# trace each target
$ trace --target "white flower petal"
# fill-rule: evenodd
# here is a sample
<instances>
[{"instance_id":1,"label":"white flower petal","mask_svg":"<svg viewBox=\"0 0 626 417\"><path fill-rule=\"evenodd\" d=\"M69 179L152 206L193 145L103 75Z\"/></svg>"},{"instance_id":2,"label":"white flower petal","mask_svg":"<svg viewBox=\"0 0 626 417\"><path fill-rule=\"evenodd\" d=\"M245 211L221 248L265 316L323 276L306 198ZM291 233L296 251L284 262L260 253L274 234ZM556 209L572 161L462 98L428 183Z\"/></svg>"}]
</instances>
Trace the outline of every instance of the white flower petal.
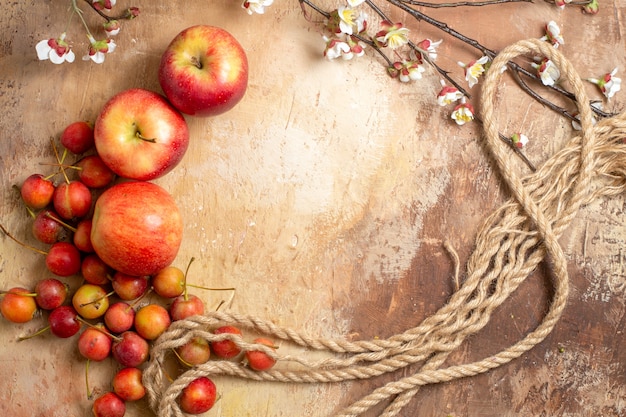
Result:
<instances>
[{"instance_id":1,"label":"white flower petal","mask_svg":"<svg viewBox=\"0 0 626 417\"><path fill-rule=\"evenodd\" d=\"M48 38L37 43L35 48L36 48L37 55L39 60L45 60L49 59L49 54L52 49L48 44Z\"/></svg>"}]
</instances>

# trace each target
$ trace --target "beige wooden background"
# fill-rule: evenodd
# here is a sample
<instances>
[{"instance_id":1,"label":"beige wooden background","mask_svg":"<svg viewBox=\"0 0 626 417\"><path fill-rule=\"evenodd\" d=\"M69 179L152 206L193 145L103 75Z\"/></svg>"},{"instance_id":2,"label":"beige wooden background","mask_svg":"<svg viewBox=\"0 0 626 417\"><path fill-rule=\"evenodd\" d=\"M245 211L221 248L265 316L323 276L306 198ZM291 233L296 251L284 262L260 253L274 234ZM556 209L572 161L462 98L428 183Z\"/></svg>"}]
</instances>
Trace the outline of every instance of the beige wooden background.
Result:
<instances>
[{"instance_id":1,"label":"beige wooden background","mask_svg":"<svg viewBox=\"0 0 626 417\"><path fill-rule=\"evenodd\" d=\"M195 256L189 279L200 285L237 287L231 310L256 315L316 336L361 338L386 337L413 326L443 304L452 291L452 265L441 243L447 238L466 261L481 220L507 197L481 143L479 125L457 127L434 101L440 81L432 69L417 84L403 85L389 79L375 54L348 62L327 62L321 55L324 46L318 26L304 19L297 0L276 0L264 16L248 16L236 1L118 1L118 9L132 4L141 8L141 17L123 27L117 50L100 66L81 61L83 36L75 18L68 32L74 40L77 62L58 66L36 60L34 46L39 40L58 35L66 25L68 1L2 1L0 54L0 222L31 244L29 219L12 188L52 159L49 141L75 120L94 120L101 106L115 93L134 86L159 91L157 68L162 50L179 31L196 23L222 26L238 38L248 53L251 74L247 94L235 110L211 119L187 118L192 135L189 151L178 168L157 182L172 191L185 216L184 240L176 265L183 267ZM624 196L587 206L561 241L569 258L573 291L564 317L548 340L512 364L482 376L422 390L404 415L436 416L626 416L626 355L623 351L626 278ZM496 51L518 39L542 37L542 26L552 19L559 23L567 43L561 48L584 77L598 76L617 67L626 75L624 26L626 7L621 0L601 0L599 16L585 16L575 6L562 11L543 1L477 8L433 10L431 14ZM15 338L43 326L44 318L20 326L0 320L0 416L75 417L90 415L84 384L84 363L76 349L76 339L58 340L49 335L18 343ZM328 416L399 374L368 381L327 385L290 386L244 382L227 378L216 380L222 398L208 416ZM539 270L498 311L490 324L448 359L451 364L480 359L517 341L542 318L550 293L546 277ZM502 93L508 95L500 117L504 132L523 131L532 138L526 153L538 165L571 136L570 123L532 101L507 80ZM22 250L7 238L0 238L0 287L29 286L47 276L41 255ZM423 23L407 22L417 40L444 38L438 62L461 78L456 62L478 57L474 52ZM90 383L95 390L106 391L116 364L112 360L90 366ZM128 416L150 416L145 401L128 406ZM626 92L621 92L604 107L612 111L622 111ZM208 308L214 308L224 294L202 292ZM600 94L589 84L589 93L600 100ZM86 9L86 17L92 25L97 19ZM80 278L64 280L75 287Z\"/></svg>"}]
</instances>

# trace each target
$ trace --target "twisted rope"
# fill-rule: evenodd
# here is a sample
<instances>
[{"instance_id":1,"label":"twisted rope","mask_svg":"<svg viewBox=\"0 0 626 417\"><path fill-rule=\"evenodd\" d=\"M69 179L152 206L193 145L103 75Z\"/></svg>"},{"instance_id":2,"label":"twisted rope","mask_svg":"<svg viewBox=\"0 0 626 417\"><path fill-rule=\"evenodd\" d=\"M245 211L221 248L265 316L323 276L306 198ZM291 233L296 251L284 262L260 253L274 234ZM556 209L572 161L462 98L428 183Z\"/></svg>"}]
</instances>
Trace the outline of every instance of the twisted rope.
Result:
<instances>
[{"instance_id":1,"label":"twisted rope","mask_svg":"<svg viewBox=\"0 0 626 417\"><path fill-rule=\"evenodd\" d=\"M381 415L387 417L397 416L423 385L440 383L483 373L512 361L531 349L546 338L559 320L566 304L569 290L566 258L558 240L583 205L601 197L617 195L626 189L626 113L603 120L594 125L583 83L573 67L559 51L542 41L525 40L507 47L494 60L486 76L481 97L482 113L486 142L502 178L514 196L486 219L476 238L476 246L467 263L467 278L446 304L415 327L385 339L351 341L344 339L315 338L255 317L228 312L213 312L174 323L154 344L144 378L151 408L161 417L184 416L175 400L186 385L199 376L226 375L253 380L292 383L327 383L370 378L420 364L413 374L385 384L341 411L337 417L358 416L384 401L391 401ZM498 137L495 96L502 70L510 60L525 54L540 54L552 60L561 71L562 77L569 82L579 104L582 134L573 138L533 174L522 178L512 170L511 153ZM487 358L471 363L441 367L449 354L488 323L492 314L545 258L549 258L554 278L554 294L548 310L541 323L517 343ZM202 337L209 341L232 340L243 350L262 350L278 360L277 366L269 371L255 372L240 363L229 361L211 361L191 368L170 382L164 380L163 362L170 351L195 337ZM266 346L247 343L238 335L212 333L211 329L226 322L309 349L326 352L329 357L312 361L301 355L281 355Z\"/></svg>"}]
</instances>

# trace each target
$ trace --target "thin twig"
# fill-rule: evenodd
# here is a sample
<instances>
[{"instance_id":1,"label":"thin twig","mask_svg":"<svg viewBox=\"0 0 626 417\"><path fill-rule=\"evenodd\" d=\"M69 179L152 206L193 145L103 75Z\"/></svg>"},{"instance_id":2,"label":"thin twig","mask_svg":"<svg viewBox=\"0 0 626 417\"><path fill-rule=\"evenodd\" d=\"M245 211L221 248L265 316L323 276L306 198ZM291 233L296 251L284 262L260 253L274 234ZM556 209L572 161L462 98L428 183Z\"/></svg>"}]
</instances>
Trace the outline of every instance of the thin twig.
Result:
<instances>
[{"instance_id":1,"label":"thin twig","mask_svg":"<svg viewBox=\"0 0 626 417\"><path fill-rule=\"evenodd\" d=\"M528 2L532 4L533 0L490 0L473 2L471 1L466 1L447 3L436 4L434 3L424 2L412 0L401 0L402 2L416 6L431 8L443 8L462 7L469 6L467 7L478 6L485 6L501 4L505 3Z\"/></svg>"}]
</instances>

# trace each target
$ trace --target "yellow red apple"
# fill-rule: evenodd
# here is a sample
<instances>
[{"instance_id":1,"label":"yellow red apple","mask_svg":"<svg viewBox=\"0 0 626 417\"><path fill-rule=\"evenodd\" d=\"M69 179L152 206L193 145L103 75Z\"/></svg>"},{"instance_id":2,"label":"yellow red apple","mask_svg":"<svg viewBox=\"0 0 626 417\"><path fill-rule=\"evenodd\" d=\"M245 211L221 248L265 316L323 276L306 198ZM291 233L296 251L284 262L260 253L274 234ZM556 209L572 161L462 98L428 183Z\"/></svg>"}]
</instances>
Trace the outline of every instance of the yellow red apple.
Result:
<instances>
[{"instance_id":1,"label":"yellow red apple","mask_svg":"<svg viewBox=\"0 0 626 417\"><path fill-rule=\"evenodd\" d=\"M104 191L96 201L92 221L91 241L96 254L108 265L115 270L133 276L153 275L172 263L178 252L182 240L183 226L182 216L174 199L165 189L151 182L133 181L116 184Z\"/></svg>"},{"instance_id":2,"label":"yellow red apple","mask_svg":"<svg viewBox=\"0 0 626 417\"><path fill-rule=\"evenodd\" d=\"M183 157L188 146L189 138L188 126L182 114L171 105L161 94L140 88L134 88L119 93L111 98L103 107L95 123L94 130L94 139L98 154L107 167L121 177L137 180L150 180L160 177L173 169Z\"/></svg>"},{"instance_id":3,"label":"yellow red apple","mask_svg":"<svg viewBox=\"0 0 626 417\"><path fill-rule=\"evenodd\" d=\"M248 61L244 49L234 36L222 28L205 25L196 25L188 28L179 33L171 42L162 56L158 73L160 85L169 101L182 113L197 116L213 116L221 114L233 108L243 97L247 88L248 78Z\"/></svg>"}]
</instances>

